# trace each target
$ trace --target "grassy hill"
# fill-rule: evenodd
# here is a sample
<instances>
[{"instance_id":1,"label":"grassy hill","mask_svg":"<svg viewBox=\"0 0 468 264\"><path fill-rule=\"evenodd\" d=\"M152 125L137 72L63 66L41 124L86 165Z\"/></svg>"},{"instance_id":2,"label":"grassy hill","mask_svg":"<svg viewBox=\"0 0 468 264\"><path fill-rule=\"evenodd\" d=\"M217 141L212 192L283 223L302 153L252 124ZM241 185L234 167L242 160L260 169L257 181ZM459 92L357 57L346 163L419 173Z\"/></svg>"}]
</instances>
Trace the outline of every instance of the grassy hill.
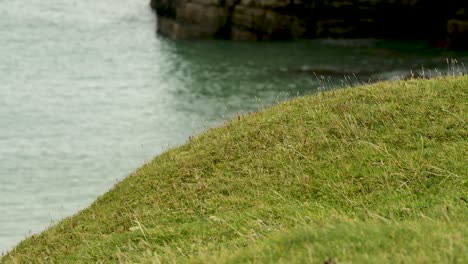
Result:
<instances>
[{"instance_id":1,"label":"grassy hill","mask_svg":"<svg viewBox=\"0 0 468 264\"><path fill-rule=\"evenodd\" d=\"M170 150L146 164L98 199L88 208L64 220L40 234L25 240L0 261L6 263L96 263L182 263L244 263L249 262L272 263L336 262L377 263L468 263L468 162L468 131L467 126L468 94L468 76L390 82L326 92L285 102L261 112L238 117L222 126L192 138L184 145Z\"/></svg>"}]
</instances>

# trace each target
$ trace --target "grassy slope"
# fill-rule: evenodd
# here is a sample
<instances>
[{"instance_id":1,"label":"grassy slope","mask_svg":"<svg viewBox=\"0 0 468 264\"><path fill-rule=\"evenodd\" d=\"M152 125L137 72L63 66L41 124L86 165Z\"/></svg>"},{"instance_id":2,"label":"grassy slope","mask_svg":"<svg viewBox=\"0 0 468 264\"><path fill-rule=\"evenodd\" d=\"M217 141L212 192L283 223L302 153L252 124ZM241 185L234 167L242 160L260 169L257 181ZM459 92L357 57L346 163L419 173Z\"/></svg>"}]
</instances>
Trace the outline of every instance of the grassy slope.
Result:
<instances>
[{"instance_id":1,"label":"grassy slope","mask_svg":"<svg viewBox=\"0 0 468 264\"><path fill-rule=\"evenodd\" d=\"M365 263L467 263L467 257L466 224L459 221L394 221L390 223L385 223L373 221L367 221L359 223L345 223L299 228L274 237L261 245L234 252L223 252L214 256L203 256L199 259L200 263L206 262L219 263L323 263L327 260L332 260L338 263L344 262Z\"/></svg>"},{"instance_id":2,"label":"grassy slope","mask_svg":"<svg viewBox=\"0 0 468 264\"><path fill-rule=\"evenodd\" d=\"M287 102L261 112L239 118L190 140L187 144L167 152L145 165L96 201L91 207L24 241L1 261L14 262L165 262L243 262L247 261L278 262L289 260L312 260L322 263L328 256L343 261L371 262L382 258L390 262L403 261L466 262L468 258L467 234L468 202L467 162L468 152L467 108L468 77L384 83L328 92Z\"/></svg>"}]
</instances>

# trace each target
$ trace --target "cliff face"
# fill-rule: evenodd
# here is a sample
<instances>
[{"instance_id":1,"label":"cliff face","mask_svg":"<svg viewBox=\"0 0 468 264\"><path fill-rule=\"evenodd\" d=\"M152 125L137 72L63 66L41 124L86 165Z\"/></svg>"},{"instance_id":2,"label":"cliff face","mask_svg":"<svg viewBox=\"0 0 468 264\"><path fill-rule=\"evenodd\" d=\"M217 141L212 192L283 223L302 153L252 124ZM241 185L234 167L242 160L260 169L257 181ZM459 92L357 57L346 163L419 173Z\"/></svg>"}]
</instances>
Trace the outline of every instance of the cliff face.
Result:
<instances>
[{"instance_id":1,"label":"cliff face","mask_svg":"<svg viewBox=\"0 0 468 264\"><path fill-rule=\"evenodd\" d=\"M321 38L325 37L342 38L350 37L354 38L363 37L386 38L413 38L437 40L440 45L468 48L468 0L449 0L442 2L438 0L151 0L151 6L156 11L158 18L158 32L171 38L180 39L215 37L237 40L266 40L300 38Z\"/></svg>"}]
</instances>

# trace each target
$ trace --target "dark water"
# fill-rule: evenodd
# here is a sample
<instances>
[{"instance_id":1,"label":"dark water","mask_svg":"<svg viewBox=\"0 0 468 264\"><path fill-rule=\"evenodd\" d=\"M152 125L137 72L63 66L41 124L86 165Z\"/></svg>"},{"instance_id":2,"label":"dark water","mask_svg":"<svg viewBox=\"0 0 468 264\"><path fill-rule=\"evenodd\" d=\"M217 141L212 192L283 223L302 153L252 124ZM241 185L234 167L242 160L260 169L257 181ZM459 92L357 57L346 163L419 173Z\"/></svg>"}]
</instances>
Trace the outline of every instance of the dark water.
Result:
<instances>
[{"instance_id":1,"label":"dark water","mask_svg":"<svg viewBox=\"0 0 468 264\"><path fill-rule=\"evenodd\" d=\"M370 80L398 78L424 66L431 69L430 75L444 74L447 70L446 58L458 58L458 71L466 64L466 54L448 53L430 48L423 43L399 43L370 40L326 40L279 43L237 43L222 41L173 42L155 36L155 20L146 0L48 0L25 0L21 1L0 1L0 251L8 250L31 233L39 232L51 224L82 209L132 171L162 151L185 142L188 136L220 123L239 112L256 110L293 96L313 93L321 86Z\"/></svg>"}]
</instances>

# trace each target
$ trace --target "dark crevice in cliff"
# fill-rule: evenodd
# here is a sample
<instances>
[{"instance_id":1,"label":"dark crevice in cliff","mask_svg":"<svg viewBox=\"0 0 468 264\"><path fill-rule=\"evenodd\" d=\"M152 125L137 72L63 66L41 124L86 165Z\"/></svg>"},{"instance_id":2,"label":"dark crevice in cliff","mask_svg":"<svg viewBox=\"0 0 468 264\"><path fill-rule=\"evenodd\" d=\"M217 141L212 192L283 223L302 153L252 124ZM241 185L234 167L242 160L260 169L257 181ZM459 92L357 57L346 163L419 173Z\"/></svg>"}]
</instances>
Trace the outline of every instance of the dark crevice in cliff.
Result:
<instances>
[{"instance_id":1,"label":"dark crevice in cliff","mask_svg":"<svg viewBox=\"0 0 468 264\"><path fill-rule=\"evenodd\" d=\"M233 26L232 20L234 15L235 9L241 2L241 0L235 0L230 6L227 0L222 0L221 5L226 7L227 11L227 15L225 23L216 36L216 37L224 39L230 39L232 34Z\"/></svg>"},{"instance_id":2,"label":"dark crevice in cliff","mask_svg":"<svg viewBox=\"0 0 468 264\"><path fill-rule=\"evenodd\" d=\"M289 5L290 13L294 16L300 18L303 25L305 29L303 37L306 38L312 38L316 37L317 25L317 18L319 14L318 10L319 10L318 6L320 6L320 1L305 1L297 3L291 0Z\"/></svg>"},{"instance_id":3,"label":"dark crevice in cliff","mask_svg":"<svg viewBox=\"0 0 468 264\"><path fill-rule=\"evenodd\" d=\"M151 0L150 4L151 8L155 11L158 16L167 17L167 18L176 19L176 7L179 1L180 0L161 0L157 1L155 0Z\"/></svg>"}]
</instances>

